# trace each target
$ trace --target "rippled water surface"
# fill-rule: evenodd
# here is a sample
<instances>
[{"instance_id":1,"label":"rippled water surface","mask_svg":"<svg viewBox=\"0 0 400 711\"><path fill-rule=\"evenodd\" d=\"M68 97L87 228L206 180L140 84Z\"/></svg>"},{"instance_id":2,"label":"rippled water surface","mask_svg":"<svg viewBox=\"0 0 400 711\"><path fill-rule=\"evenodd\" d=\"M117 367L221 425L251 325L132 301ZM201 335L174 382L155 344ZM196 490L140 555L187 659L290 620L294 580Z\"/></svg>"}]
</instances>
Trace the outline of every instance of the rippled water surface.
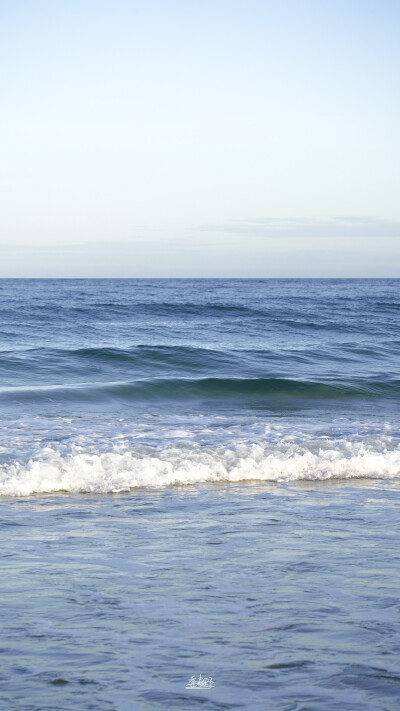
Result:
<instances>
[{"instance_id":1,"label":"rippled water surface","mask_svg":"<svg viewBox=\"0 0 400 711\"><path fill-rule=\"evenodd\" d=\"M399 554L398 519L400 468L400 387L399 280L1 280L0 285L0 534L2 538L0 697L5 708L24 711L86 709L121 711L134 709L237 708L288 711L349 709L395 710L400 696ZM190 677L202 674L215 680L212 689L185 689Z\"/></svg>"},{"instance_id":2,"label":"rippled water surface","mask_svg":"<svg viewBox=\"0 0 400 711\"><path fill-rule=\"evenodd\" d=\"M3 559L1 700L4 708L28 711L35 709L227 709L397 710L400 690L399 636L399 534L392 524L398 517L400 490L397 485L363 481L346 485L340 482L323 484L220 486L138 491L131 495L34 497L18 500L4 499L0 506ZM191 675L212 677L216 687L199 691L185 689Z\"/></svg>"}]
</instances>

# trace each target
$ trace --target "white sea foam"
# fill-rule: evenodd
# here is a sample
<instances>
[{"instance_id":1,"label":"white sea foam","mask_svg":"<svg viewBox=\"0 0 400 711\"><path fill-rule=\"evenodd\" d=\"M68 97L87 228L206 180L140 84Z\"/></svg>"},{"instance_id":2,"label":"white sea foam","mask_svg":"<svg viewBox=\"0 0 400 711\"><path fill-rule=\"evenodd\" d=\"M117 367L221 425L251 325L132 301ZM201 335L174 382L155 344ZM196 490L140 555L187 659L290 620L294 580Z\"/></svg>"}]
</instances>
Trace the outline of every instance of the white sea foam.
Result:
<instances>
[{"instance_id":1,"label":"white sea foam","mask_svg":"<svg viewBox=\"0 0 400 711\"><path fill-rule=\"evenodd\" d=\"M140 454L132 450L97 454L76 450L67 457L50 448L43 450L40 456L24 465L17 462L3 466L0 470L0 495L11 496L22 496L39 493L66 492L93 492L98 493L121 492L140 487L158 488L179 485L189 485L204 482L228 482L257 481L286 482L360 478L395 478L400 476L400 448L375 450L360 443L342 442L328 443L325 449L317 448L309 443L307 449L303 447L273 448L259 444L242 444L232 448L211 450L171 448L149 454Z\"/></svg>"}]
</instances>

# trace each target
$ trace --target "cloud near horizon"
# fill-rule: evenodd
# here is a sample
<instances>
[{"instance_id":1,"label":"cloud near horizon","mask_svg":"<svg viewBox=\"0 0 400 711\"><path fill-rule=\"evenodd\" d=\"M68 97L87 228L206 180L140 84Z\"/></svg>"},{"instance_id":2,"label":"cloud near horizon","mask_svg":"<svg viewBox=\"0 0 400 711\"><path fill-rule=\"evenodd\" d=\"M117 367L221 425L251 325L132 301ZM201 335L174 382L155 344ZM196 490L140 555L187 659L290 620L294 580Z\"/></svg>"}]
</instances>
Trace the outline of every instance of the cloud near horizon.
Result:
<instances>
[{"instance_id":1,"label":"cloud near horizon","mask_svg":"<svg viewBox=\"0 0 400 711\"><path fill-rule=\"evenodd\" d=\"M353 237L368 238L391 237L400 237L400 220L390 220L378 217L339 216L323 219L301 218L263 218L234 220L222 223L198 225L195 229L202 232L216 232L252 236L264 236L269 238L290 237Z\"/></svg>"}]
</instances>

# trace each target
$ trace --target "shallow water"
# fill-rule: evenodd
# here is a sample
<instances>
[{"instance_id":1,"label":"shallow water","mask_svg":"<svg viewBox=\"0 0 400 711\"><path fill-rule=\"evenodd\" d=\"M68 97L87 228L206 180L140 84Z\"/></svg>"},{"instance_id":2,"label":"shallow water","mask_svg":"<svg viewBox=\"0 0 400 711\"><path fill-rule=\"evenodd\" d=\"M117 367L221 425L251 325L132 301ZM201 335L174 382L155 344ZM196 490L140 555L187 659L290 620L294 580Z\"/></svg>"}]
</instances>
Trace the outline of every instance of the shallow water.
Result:
<instances>
[{"instance_id":1,"label":"shallow water","mask_svg":"<svg viewBox=\"0 0 400 711\"><path fill-rule=\"evenodd\" d=\"M264 711L393 711L400 697L399 542L398 518L400 473L399 280L1 280L0 289L0 520L2 576L0 587L0 703L7 711L217 709L239 708ZM186 689L190 677L213 677L213 688Z\"/></svg>"},{"instance_id":2,"label":"shallow water","mask_svg":"<svg viewBox=\"0 0 400 711\"><path fill-rule=\"evenodd\" d=\"M204 709L345 710L397 710L400 692L399 635L399 532L387 523L396 520L400 501L399 484L365 482L282 485L201 486L156 490L139 490L127 495L65 495L2 500L0 505L3 579L0 610L2 635L1 700L4 708L24 711L52 709ZM212 676L215 685L212 689L186 690L190 676Z\"/></svg>"}]
</instances>

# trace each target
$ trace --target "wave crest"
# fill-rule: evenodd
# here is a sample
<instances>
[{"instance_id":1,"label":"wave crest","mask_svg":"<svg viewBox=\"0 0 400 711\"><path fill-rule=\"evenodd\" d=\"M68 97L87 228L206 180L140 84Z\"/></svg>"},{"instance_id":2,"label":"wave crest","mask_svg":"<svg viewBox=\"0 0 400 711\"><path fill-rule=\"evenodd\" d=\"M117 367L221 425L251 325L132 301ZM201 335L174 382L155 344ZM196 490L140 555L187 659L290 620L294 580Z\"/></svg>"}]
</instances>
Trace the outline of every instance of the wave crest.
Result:
<instances>
[{"instance_id":1,"label":"wave crest","mask_svg":"<svg viewBox=\"0 0 400 711\"><path fill-rule=\"evenodd\" d=\"M0 471L0 496L15 496L60 492L83 493L117 493L145 487L154 488L189 485L210 482L287 482L361 478L396 478L400 476L400 447L390 451L367 450L363 445L346 443L324 450L272 451L259 444L241 445L231 449L201 451L197 450L189 451L176 448L165 449L162 453L141 455L132 451L104 453L100 454L77 451L66 458L51 448L45 449L38 458L23 465L17 462L3 466Z\"/></svg>"}]
</instances>

